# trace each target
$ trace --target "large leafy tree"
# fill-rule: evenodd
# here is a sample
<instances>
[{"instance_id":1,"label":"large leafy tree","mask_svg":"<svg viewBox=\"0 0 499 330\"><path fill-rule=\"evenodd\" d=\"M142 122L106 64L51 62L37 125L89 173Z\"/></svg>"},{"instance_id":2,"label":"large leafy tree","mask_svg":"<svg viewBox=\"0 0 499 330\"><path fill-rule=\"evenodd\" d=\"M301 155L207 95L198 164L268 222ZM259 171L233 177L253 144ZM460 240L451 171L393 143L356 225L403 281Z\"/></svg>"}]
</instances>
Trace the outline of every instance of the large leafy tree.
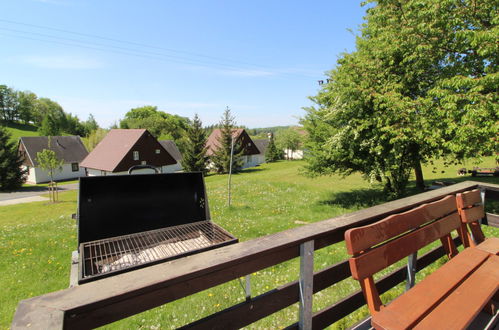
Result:
<instances>
[{"instance_id":1,"label":"large leafy tree","mask_svg":"<svg viewBox=\"0 0 499 330\"><path fill-rule=\"evenodd\" d=\"M231 153L232 145L233 143L232 166L232 171L235 172L239 171L242 167L242 155L244 151L240 143L235 139L234 132L236 125L235 119L232 115L229 107L227 107L219 123L219 128L221 132L217 142L219 147L216 149L211 157L212 164L216 172L221 173L229 173L231 165Z\"/></svg>"},{"instance_id":2,"label":"large leafy tree","mask_svg":"<svg viewBox=\"0 0 499 330\"><path fill-rule=\"evenodd\" d=\"M383 1L368 1L375 6L368 9L365 23L358 38L356 52L341 56L337 68L329 72L330 81L312 100L318 105L306 109L307 114L303 122L309 133L309 172L315 174L341 173L346 175L357 171L369 178L384 182L387 189L398 196L403 194L413 168L420 187L424 184L420 165L432 158L443 157L454 161L493 152L497 147L496 134L498 130L497 107L497 51L497 5L492 1L411 0L407 1L387 0Z\"/></svg>"},{"instance_id":3,"label":"large leafy tree","mask_svg":"<svg viewBox=\"0 0 499 330\"><path fill-rule=\"evenodd\" d=\"M18 114L17 110L18 104L17 92L13 89L5 85L0 85L0 120L3 120L5 122L15 122L18 118Z\"/></svg>"},{"instance_id":4,"label":"large leafy tree","mask_svg":"<svg viewBox=\"0 0 499 330\"><path fill-rule=\"evenodd\" d=\"M199 171L206 172L207 166L208 158L206 154L207 150L206 143L207 140L206 133L202 127L202 123L197 114L196 114L193 119L192 123L187 130L186 138L182 161L182 166L185 171Z\"/></svg>"},{"instance_id":5,"label":"large leafy tree","mask_svg":"<svg viewBox=\"0 0 499 330\"><path fill-rule=\"evenodd\" d=\"M279 130L277 133L277 143L280 149L286 150L285 155L287 159L292 159L292 156L295 151L298 150L301 145L302 140L300 135L296 129L291 127L284 130Z\"/></svg>"},{"instance_id":6,"label":"large leafy tree","mask_svg":"<svg viewBox=\"0 0 499 330\"><path fill-rule=\"evenodd\" d=\"M16 146L14 142L10 141L10 135L6 129L0 126L0 191L10 191L20 188L25 179L24 175L25 171L21 170L22 160L19 155Z\"/></svg>"}]
</instances>

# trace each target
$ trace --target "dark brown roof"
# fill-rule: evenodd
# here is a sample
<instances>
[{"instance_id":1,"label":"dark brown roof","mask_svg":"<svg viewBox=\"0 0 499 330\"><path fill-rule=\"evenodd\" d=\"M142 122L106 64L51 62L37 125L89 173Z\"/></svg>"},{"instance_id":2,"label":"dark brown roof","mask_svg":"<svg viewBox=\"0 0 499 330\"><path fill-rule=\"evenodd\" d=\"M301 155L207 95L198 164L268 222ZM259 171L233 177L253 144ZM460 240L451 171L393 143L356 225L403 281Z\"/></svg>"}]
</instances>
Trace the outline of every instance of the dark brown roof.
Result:
<instances>
[{"instance_id":1,"label":"dark brown roof","mask_svg":"<svg viewBox=\"0 0 499 330\"><path fill-rule=\"evenodd\" d=\"M50 137L50 149L49 146L49 138L45 136L41 136L37 137L20 137L20 148L23 148L23 151L26 152L26 160L33 166L38 166L38 163L36 159L37 153L42 151L44 149L49 149L55 152L57 158L62 160L66 163L80 163L88 154L88 153L79 136L54 136ZM21 147L22 143L23 147Z\"/></svg>"},{"instance_id":2,"label":"dark brown roof","mask_svg":"<svg viewBox=\"0 0 499 330\"><path fill-rule=\"evenodd\" d=\"M245 150L243 155L250 155L259 154L259 151L249 136L244 129L239 128L232 131L232 135L235 140L243 145ZM212 156L216 150L220 147L219 141L218 141L221 136L221 129L214 129L208 138L206 145L208 149L207 150L207 155Z\"/></svg>"},{"instance_id":3,"label":"dark brown roof","mask_svg":"<svg viewBox=\"0 0 499 330\"><path fill-rule=\"evenodd\" d=\"M260 153L261 154L265 154L267 148L269 143L269 139L253 139L253 141L258 149L259 149Z\"/></svg>"},{"instance_id":4,"label":"dark brown roof","mask_svg":"<svg viewBox=\"0 0 499 330\"><path fill-rule=\"evenodd\" d=\"M172 140L161 140L163 141L159 141L159 142L172 157L178 162L180 162L182 159L182 155L179 150L174 141Z\"/></svg>"},{"instance_id":5,"label":"dark brown roof","mask_svg":"<svg viewBox=\"0 0 499 330\"><path fill-rule=\"evenodd\" d=\"M95 169L112 172L117 172L126 171L131 166L140 164L145 160L147 164L156 166L171 165L176 163L175 159L171 156L157 140L145 129L112 129L94 149L83 161L80 166ZM139 151L139 160L133 160L132 151ZM155 153L156 148L161 150L160 154Z\"/></svg>"}]
</instances>

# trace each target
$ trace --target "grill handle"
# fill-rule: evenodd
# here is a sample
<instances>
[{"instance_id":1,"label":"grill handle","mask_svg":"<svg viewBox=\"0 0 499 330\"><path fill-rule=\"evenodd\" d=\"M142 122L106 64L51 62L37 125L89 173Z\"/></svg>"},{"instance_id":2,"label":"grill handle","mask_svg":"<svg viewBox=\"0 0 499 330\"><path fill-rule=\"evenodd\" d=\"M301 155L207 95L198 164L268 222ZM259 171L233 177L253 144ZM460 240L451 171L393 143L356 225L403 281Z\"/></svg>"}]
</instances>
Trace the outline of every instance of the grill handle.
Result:
<instances>
[{"instance_id":1,"label":"grill handle","mask_svg":"<svg viewBox=\"0 0 499 330\"><path fill-rule=\"evenodd\" d=\"M134 165L128 169L128 174L131 175L134 170L143 169L150 169L154 170L156 174L159 174L160 172L158 168L154 166L150 165Z\"/></svg>"}]
</instances>

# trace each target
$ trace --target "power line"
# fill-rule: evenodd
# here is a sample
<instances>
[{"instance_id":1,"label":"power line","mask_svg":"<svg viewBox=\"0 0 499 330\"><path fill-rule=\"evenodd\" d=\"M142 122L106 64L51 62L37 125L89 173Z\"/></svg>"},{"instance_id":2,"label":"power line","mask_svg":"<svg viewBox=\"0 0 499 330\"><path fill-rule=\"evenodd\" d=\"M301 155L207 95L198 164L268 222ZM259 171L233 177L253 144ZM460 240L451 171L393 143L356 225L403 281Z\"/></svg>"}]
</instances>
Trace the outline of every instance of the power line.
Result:
<instances>
[{"instance_id":1,"label":"power line","mask_svg":"<svg viewBox=\"0 0 499 330\"><path fill-rule=\"evenodd\" d=\"M4 19L0 19L0 22L48 30L81 36L87 38L92 38L120 43L154 49L180 54L208 59L212 61L206 61L161 53L156 53L122 47L118 46L98 44L93 44L88 42L75 39L43 34L31 31L22 31L10 29L12 31L27 34L32 34L50 38L73 41L78 43L89 44L93 47L94 46L106 47L124 50L127 52L131 51L148 55L158 56L175 59L179 62L184 62L190 64L194 64L206 66L205 64L221 66L235 70L243 70L248 69L226 63L230 62L249 66L253 69L264 71L265 70L274 70L271 68L246 62L212 56L168 48L131 41L123 40L96 35L45 26L9 20ZM278 74L285 75L307 77L312 77L310 75L281 72ZM213 62L214 61L223 62L221 63ZM34 37L30 39L36 40ZM2 29L9 30L9 29L4 28ZM136 53L134 56L138 56ZM42 41L46 40L38 40Z\"/></svg>"}]
</instances>

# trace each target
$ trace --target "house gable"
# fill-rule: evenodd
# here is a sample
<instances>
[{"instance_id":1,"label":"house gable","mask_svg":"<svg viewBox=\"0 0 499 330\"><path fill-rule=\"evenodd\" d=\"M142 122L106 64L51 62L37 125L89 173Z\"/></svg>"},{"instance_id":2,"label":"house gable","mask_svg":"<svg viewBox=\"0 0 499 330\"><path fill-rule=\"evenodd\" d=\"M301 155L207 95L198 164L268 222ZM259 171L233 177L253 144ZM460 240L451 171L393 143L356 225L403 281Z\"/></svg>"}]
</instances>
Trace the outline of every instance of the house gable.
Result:
<instances>
[{"instance_id":1,"label":"house gable","mask_svg":"<svg viewBox=\"0 0 499 330\"><path fill-rule=\"evenodd\" d=\"M19 153L23 159L23 164L29 166L37 167L38 163L36 159L37 153L47 149L54 151L57 158L63 160L64 164L75 163L80 163L88 154L88 152L84 146L79 136L56 136L50 137L50 147L49 144L49 137L43 136L37 137L21 137L18 148Z\"/></svg>"},{"instance_id":2,"label":"house gable","mask_svg":"<svg viewBox=\"0 0 499 330\"><path fill-rule=\"evenodd\" d=\"M252 155L259 154L259 150L255 145L250 137L244 129L234 129L232 133L233 137L236 139L236 143L240 143L243 148L244 148L243 155ZM213 155L220 146L218 139L220 138L221 134L221 129L215 129L208 138L206 146L208 147L207 154L209 156Z\"/></svg>"},{"instance_id":3,"label":"house gable","mask_svg":"<svg viewBox=\"0 0 499 330\"><path fill-rule=\"evenodd\" d=\"M147 165L151 165L157 167L176 164L177 162L159 142L153 135L146 131L136 142L124 156L117 166L112 172L119 172L126 171L131 167L137 165L141 165L144 160ZM134 152L138 152L138 160L134 160ZM158 149L160 153L156 153Z\"/></svg>"}]
</instances>

